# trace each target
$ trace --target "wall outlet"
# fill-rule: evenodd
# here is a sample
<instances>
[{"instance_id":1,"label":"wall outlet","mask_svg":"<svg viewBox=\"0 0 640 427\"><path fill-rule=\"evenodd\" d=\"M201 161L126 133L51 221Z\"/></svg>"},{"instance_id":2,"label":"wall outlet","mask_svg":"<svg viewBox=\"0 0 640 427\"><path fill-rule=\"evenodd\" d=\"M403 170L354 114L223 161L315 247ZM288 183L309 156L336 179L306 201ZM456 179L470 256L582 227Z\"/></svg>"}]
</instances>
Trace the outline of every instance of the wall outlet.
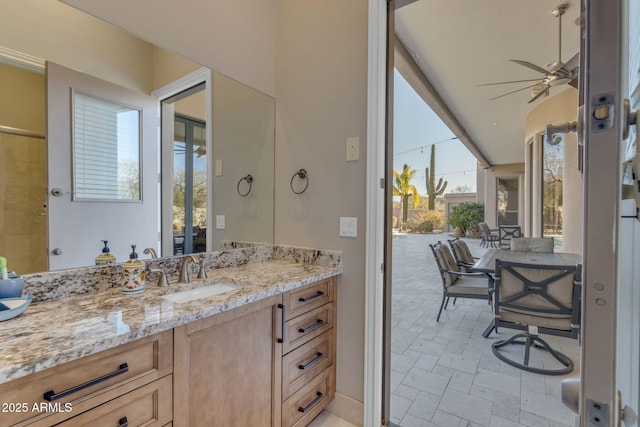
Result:
<instances>
[{"instance_id":1,"label":"wall outlet","mask_svg":"<svg viewBox=\"0 0 640 427\"><path fill-rule=\"evenodd\" d=\"M346 161L359 161L359 137L353 137L351 138L347 138L346 143Z\"/></svg>"},{"instance_id":2,"label":"wall outlet","mask_svg":"<svg viewBox=\"0 0 640 427\"><path fill-rule=\"evenodd\" d=\"M217 159L215 162L215 176L222 176L223 174L223 160L221 159Z\"/></svg>"}]
</instances>

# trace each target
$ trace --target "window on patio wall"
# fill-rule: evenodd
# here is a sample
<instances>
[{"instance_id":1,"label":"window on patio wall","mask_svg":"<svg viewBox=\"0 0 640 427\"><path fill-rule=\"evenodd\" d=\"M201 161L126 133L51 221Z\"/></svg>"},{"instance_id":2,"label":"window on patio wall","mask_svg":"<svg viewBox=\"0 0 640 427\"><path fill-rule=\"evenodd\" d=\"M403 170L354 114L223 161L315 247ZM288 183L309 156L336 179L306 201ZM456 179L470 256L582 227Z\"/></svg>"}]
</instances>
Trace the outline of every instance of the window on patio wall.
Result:
<instances>
[{"instance_id":1,"label":"window on patio wall","mask_svg":"<svg viewBox=\"0 0 640 427\"><path fill-rule=\"evenodd\" d=\"M515 177L510 178L502 177L497 179L497 208L498 226L503 225L518 225L519 215L518 209L519 199L519 179Z\"/></svg>"},{"instance_id":2,"label":"window on patio wall","mask_svg":"<svg viewBox=\"0 0 640 427\"><path fill-rule=\"evenodd\" d=\"M543 134L542 139L542 235L545 237L553 237L556 243L561 243L562 238L563 218L563 165L564 161L563 150L564 149L563 138L554 139L553 144L549 143Z\"/></svg>"}]
</instances>

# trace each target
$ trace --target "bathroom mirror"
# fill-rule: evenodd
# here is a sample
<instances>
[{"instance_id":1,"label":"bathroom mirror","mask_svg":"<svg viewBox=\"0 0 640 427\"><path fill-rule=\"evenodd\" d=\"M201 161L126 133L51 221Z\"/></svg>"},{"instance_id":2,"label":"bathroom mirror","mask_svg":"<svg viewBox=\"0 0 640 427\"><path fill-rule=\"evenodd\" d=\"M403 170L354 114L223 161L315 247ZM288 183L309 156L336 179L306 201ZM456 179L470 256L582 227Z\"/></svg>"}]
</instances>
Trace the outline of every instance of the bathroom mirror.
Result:
<instances>
[{"instance_id":1,"label":"bathroom mirror","mask_svg":"<svg viewBox=\"0 0 640 427\"><path fill-rule=\"evenodd\" d=\"M77 198L71 188L47 188L47 170L59 168L57 162L47 162L47 144L45 140L45 79L38 59L54 61L59 64L142 93L150 94L200 69L200 65L138 39L110 25L54 0L27 0L15 3L0 16L0 58L0 88L3 92L0 105L0 162L15 166L13 176L4 167L0 169L0 254L9 259L9 268L22 274L47 270L56 245L47 231L47 222L52 200ZM216 250L232 241L273 244L274 98L214 71L210 73L211 96L206 102L212 113L206 126L211 133L211 147L198 146L194 150L195 155L206 160L208 169L206 180L208 203L207 250ZM173 255L172 250L161 252L162 227L158 224L158 232L144 241L131 242L105 236L100 239L84 239L84 261L71 267L92 265L102 246L101 239L109 239L109 246L119 262L126 261L132 243L137 243L141 258L148 258L141 251L146 247L153 247L160 256ZM253 189L246 198L237 194L237 182L248 173L254 176ZM60 232L83 240L86 230L70 226ZM163 201L173 196L173 188L164 185L160 190ZM225 227L215 227L218 216L226 218ZM184 116L201 120L187 109L179 111ZM148 180L140 183L141 187L160 185ZM159 210L157 218L143 218L148 222L161 222ZM57 249L67 254L69 243ZM38 28L38 31L24 31L25 28ZM62 172L71 176L71 169ZM200 223L200 233L206 224Z\"/></svg>"}]
</instances>

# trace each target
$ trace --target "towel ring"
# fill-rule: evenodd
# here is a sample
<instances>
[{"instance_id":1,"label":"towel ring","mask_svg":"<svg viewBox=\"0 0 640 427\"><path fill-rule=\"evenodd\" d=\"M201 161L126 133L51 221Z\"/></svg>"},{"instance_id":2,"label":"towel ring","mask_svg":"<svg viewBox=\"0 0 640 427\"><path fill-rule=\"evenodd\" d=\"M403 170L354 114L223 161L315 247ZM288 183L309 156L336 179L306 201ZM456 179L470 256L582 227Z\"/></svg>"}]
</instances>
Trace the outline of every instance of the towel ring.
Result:
<instances>
[{"instance_id":1,"label":"towel ring","mask_svg":"<svg viewBox=\"0 0 640 427\"><path fill-rule=\"evenodd\" d=\"M252 175L248 174L240 179L237 184L237 190L238 194L242 197L246 196L251 192L253 179ZM240 186L243 181L247 182L249 186L248 190L244 193L243 194L240 190Z\"/></svg>"},{"instance_id":2,"label":"towel ring","mask_svg":"<svg viewBox=\"0 0 640 427\"><path fill-rule=\"evenodd\" d=\"M290 186L292 190L295 194L300 194L304 193L307 189L309 185L309 178L306 170L305 169L301 169L293 175L290 182ZM294 189L293 182L296 177L297 177L302 180L305 180L305 184L303 189L299 192Z\"/></svg>"}]
</instances>

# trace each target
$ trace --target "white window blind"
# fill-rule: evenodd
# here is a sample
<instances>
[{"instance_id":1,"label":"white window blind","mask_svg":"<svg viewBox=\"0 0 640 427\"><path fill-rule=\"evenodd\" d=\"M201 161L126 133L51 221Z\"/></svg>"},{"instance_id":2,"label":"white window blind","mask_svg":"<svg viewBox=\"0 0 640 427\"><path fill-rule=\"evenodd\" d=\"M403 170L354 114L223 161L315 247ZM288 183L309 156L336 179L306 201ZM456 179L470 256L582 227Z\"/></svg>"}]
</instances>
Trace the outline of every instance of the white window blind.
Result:
<instances>
[{"instance_id":1,"label":"white window blind","mask_svg":"<svg viewBox=\"0 0 640 427\"><path fill-rule=\"evenodd\" d=\"M74 164L74 199L113 200L141 200L140 165L140 111L136 109L87 95L76 91L73 95L73 142Z\"/></svg>"}]
</instances>

